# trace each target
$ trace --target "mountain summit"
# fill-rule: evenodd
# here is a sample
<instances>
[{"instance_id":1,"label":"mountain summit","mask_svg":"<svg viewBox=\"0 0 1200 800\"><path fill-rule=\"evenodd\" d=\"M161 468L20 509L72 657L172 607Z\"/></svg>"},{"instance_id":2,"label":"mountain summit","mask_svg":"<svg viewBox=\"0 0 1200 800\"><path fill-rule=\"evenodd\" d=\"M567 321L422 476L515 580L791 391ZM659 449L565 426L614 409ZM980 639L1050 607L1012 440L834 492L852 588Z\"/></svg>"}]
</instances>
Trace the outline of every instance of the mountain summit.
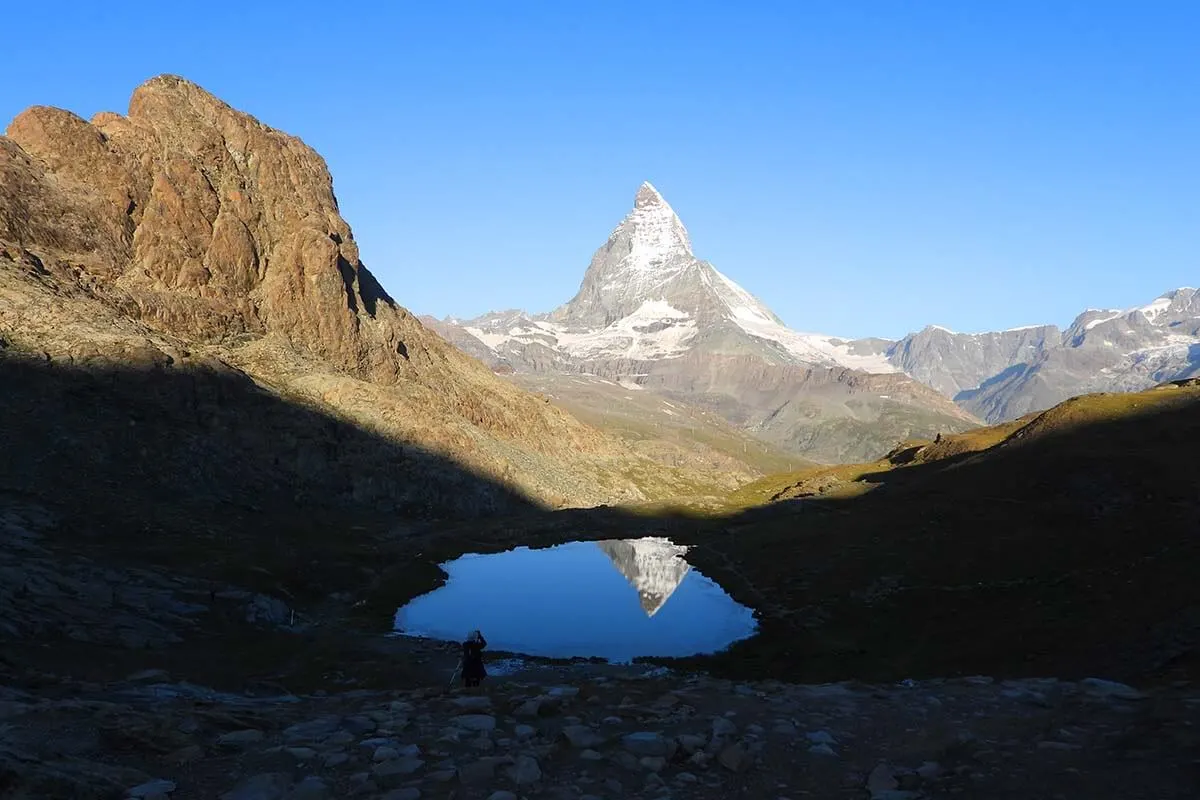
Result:
<instances>
[{"instance_id":1,"label":"mountain summit","mask_svg":"<svg viewBox=\"0 0 1200 800\"><path fill-rule=\"evenodd\" d=\"M642 183L635 196L633 207L593 256L574 298L549 314L529 315L519 312L489 314L464 324L468 332L506 359L522 360L521 353L530 347L544 360L544 347L568 358L662 359L676 357L696 350L729 355L755 354L772 362L896 372L893 366L875 352L859 354L852 345L834 337L799 333L787 327L764 303L694 253L686 227L662 194L649 182Z\"/></svg>"},{"instance_id":2,"label":"mountain summit","mask_svg":"<svg viewBox=\"0 0 1200 800\"><path fill-rule=\"evenodd\" d=\"M672 293L670 283L690 271L694 271L699 263L693 254L687 230L678 216L662 196L649 182L644 182L635 196L634 207L610 235L606 243L595 253L576 296L550 316L556 321L590 327L604 327L623 317L637 313L644 303L663 299Z\"/></svg>"},{"instance_id":3,"label":"mountain summit","mask_svg":"<svg viewBox=\"0 0 1200 800\"><path fill-rule=\"evenodd\" d=\"M694 400L776 444L818 460L861 459L880 455L901 439L968 427L977 420L934 391L900 374L874 342L855 342L792 330L761 301L693 252L686 226L660 192L648 182L639 186L631 209L591 259L575 297L550 313L532 315L517 311L492 313L469 321L444 320L434 326L444 336L494 367L545 374L585 373ZM843 420L843 425L825 426L831 417Z\"/></svg>"},{"instance_id":4,"label":"mountain summit","mask_svg":"<svg viewBox=\"0 0 1200 800\"><path fill-rule=\"evenodd\" d=\"M677 327L691 321L707 327L724 321L737 325L752 335L762 335L771 342L789 338L782 321L761 302L710 265L694 256L686 227L667 201L649 182L644 182L636 194L633 209L614 230L605 244L595 252L576 297L550 315L552 321L595 329L608 326L624 318L659 316L664 326ZM820 354L800 347L801 354L821 360Z\"/></svg>"}]
</instances>

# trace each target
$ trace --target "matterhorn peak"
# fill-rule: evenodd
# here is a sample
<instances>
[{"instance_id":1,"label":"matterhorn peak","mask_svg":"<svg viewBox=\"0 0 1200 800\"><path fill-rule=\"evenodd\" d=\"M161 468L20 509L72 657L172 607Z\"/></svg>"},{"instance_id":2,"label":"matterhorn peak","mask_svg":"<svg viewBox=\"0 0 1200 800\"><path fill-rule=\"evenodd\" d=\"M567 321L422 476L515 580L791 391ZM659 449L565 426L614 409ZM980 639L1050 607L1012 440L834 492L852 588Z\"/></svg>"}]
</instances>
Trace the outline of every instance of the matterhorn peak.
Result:
<instances>
[{"instance_id":1,"label":"matterhorn peak","mask_svg":"<svg viewBox=\"0 0 1200 800\"><path fill-rule=\"evenodd\" d=\"M697 353L735 356L760 355L766 362L846 367L884 372L896 371L882 352L851 353L851 345L834 337L792 331L763 302L693 253L686 227L656 187L648 181L639 185L632 207L594 255L573 298L550 313L524 317L488 315L478 318L466 332L496 352L534 353L545 356L547 347L556 353L552 357L590 363L620 361L624 370L633 362L651 363Z\"/></svg>"},{"instance_id":2,"label":"matterhorn peak","mask_svg":"<svg viewBox=\"0 0 1200 800\"><path fill-rule=\"evenodd\" d=\"M648 182L643 182L635 197L634 208L614 231L610 240L619 239L623 250L627 248L626 266L641 270L660 268L678 258L693 260L690 241L687 231L679 217L655 187Z\"/></svg>"},{"instance_id":3,"label":"matterhorn peak","mask_svg":"<svg viewBox=\"0 0 1200 800\"><path fill-rule=\"evenodd\" d=\"M551 315L556 320L591 327L604 327L635 312L647 301L666 300L671 282L696 269L699 263L692 253L688 232L676 213L652 184L643 182L636 193L634 206L610 235L607 242L594 255L576 297Z\"/></svg>"},{"instance_id":4,"label":"matterhorn peak","mask_svg":"<svg viewBox=\"0 0 1200 800\"><path fill-rule=\"evenodd\" d=\"M655 206L664 206L669 207L662 195L649 181L644 181L641 185L635 197L635 208L640 209Z\"/></svg>"},{"instance_id":5,"label":"matterhorn peak","mask_svg":"<svg viewBox=\"0 0 1200 800\"><path fill-rule=\"evenodd\" d=\"M712 266L693 255L688 232L677 214L652 184L644 181L636 193L634 206L594 255L576 297L548 316L552 321L595 330L605 328L623 319L633 326L671 327L680 342L689 338L698 323L710 325L720 320L736 325L751 335L773 341L795 337L767 307ZM807 354L811 347L800 348Z\"/></svg>"}]
</instances>

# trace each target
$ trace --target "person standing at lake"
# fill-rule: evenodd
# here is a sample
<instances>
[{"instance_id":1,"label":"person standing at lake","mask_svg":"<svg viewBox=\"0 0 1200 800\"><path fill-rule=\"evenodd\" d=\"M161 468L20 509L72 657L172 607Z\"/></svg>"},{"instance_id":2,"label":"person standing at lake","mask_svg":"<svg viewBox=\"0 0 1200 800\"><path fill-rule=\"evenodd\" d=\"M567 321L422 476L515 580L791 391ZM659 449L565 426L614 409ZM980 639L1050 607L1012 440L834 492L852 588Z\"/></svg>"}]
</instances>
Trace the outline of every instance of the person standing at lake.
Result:
<instances>
[{"instance_id":1,"label":"person standing at lake","mask_svg":"<svg viewBox=\"0 0 1200 800\"><path fill-rule=\"evenodd\" d=\"M462 675L465 687L479 686L482 679L487 675L483 659L482 651L488 644L479 630L473 630L462 644Z\"/></svg>"}]
</instances>

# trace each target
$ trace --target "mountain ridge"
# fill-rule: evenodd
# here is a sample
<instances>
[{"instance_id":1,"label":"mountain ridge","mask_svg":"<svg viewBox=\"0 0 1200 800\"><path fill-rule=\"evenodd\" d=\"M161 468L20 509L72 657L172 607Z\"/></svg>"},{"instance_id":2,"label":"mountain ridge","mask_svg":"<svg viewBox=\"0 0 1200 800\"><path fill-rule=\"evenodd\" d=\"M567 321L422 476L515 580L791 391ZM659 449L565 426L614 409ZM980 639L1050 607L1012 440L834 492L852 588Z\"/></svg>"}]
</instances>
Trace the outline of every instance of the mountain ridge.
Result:
<instances>
[{"instance_id":1,"label":"mountain ridge","mask_svg":"<svg viewBox=\"0 0 1200 800\"><path fill-rule=\"evenodd\" d=\"M1032 411L1043 410L1078 394L1099 391L1137 391L1171 379L1188 377L1200 371L1200 292L1191 287L1180 287L1163 293L1149 303L1120 310L1086 309L1063 330L1054 325L1020 327L1004 331L962 334L931 326L887 346L883 352L894 365L955 399L960 405L992 423L1014 419Z\"/></svg>"},{"instance_id":2,"label":"mountain ridge","mask_svg":"<svg viewBox=\"0 0 1200 800\"><path fill-rule=\"evenodd\" d=\"M542 372L584 372L636 381L694 350L723 357L749 354L773 364L858 370L875 375L898 373L912 378L954 401L967 418L997 422L1048 407L1082 391L1144 389L1166 379L1190 375L1199 369L1200 349L1200 307L1188 312L1195 290L1187 287L1171 290L1149 304L1118 311L1086 310L1064 330L1055 325L1031 325L965 334L934 324L896 340L874 337L858 339L794 331L762 301L692 252L689 231L654 185L644 181L635 195L634 205L592 257L576 295L550 312L534 314L512 309L464 320L448 317L433 323L440 333L490 365L507 370ZM1112 352L1068 352L1123 325L1137 329L1103 346ZM960 417L933 399L918 402L926 411L950 416L952 427ZM1163 332L1159 320L1188 326L1189 336ZM803 455L828 458L835 454L825 450ZM1139 313L1145 324L1127 322Z\"/></svg>"}]
</instances>

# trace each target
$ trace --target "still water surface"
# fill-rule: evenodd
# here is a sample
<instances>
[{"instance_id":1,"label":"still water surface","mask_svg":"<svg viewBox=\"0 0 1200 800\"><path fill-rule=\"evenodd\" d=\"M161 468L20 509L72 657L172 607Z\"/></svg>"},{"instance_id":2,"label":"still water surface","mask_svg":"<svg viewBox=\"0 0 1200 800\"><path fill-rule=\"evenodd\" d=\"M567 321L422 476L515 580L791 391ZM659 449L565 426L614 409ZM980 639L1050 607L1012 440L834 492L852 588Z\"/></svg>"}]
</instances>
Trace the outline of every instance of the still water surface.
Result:
<instances>
[{"instance_id":1,"label":"still water surface","mask_svg":"<svg viewBox=\"0 0 1200 800\"><path fill-rule=\"evenodd\" d=\"M599 657L622 663L638 656L682 656L717 652L735 641L752 636L757 627L751 609L737 603L713 581L691 568L684 558L687 549L658 536L639 539L577 542L535 550L523 547L496 554L469 554L441 565L449 576L445 585L408 603L395 614L395 630L403 634L460 642L472 628L480 628L492 649L546 657Z\"/></svg>"}]
</instances>

